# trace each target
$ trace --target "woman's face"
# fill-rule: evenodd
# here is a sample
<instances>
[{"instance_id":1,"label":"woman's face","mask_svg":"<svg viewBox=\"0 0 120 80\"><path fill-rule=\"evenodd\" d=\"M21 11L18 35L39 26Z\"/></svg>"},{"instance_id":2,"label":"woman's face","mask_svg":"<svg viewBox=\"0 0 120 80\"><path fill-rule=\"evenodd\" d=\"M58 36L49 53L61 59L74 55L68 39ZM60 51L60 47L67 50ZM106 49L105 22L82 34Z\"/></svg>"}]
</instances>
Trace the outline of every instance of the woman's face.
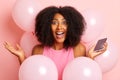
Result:
<instances>
[{"instance_id":1,"label":"woman's face","mask_svg":"<svg viewBox=\"0 0 120 80\"><path fill-rule=\"evenodd\" d=\"M65 41L66 37L67 27L67 23L65 19L61 14L57 13L56 13L52 21L52 22L51 26L53 35L56 43L63 43Z\"/></svg>"}]
</instances>

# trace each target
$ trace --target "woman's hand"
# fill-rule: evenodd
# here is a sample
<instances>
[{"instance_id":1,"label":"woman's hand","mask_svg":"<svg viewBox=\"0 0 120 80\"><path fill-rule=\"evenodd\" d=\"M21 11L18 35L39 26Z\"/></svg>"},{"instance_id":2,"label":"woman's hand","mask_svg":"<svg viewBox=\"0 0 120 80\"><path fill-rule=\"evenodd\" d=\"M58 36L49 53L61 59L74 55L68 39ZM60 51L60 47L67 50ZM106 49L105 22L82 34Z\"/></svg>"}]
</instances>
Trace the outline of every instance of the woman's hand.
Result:
<instances>
[{"instance_id":1,"label":"woman's hand","mask_svg":"<svg viewBox=\"0 0 120 80\"><path fill-rule=\"evenodd\" d=\"M23 49L19 46L21 45L16 44L16 48L13 47L9 42L5 42L4 45L7 50L19 58L20 63L22 63L25 58L25 55Z\"/></svg>"},{"instance_id":2,"label":"woman's hand","mask_svg":"<svg viewBox=\"0 0 120 80\"><path fill-rule=\"evenodd\" d=\"M4 45L7 50L18 57L25 54L24 53L24 52L20 46L21 45L16 44L16 48L13 47L9 42L5 42Z\"/></svg>"},{"instance_id":3,"label":"woman's hand","mask_svg":"<svg viewBox=\"0 0 120 80\"><path fill-rule=\"evenodd\" d=\"M107 50L107 43L104 43L103 48L102 49L98 51L94 51L95 45L89 50L87 55L89 55L87 56L93 59L97 56L103 53Z\"/></svg>"}]
</instances>

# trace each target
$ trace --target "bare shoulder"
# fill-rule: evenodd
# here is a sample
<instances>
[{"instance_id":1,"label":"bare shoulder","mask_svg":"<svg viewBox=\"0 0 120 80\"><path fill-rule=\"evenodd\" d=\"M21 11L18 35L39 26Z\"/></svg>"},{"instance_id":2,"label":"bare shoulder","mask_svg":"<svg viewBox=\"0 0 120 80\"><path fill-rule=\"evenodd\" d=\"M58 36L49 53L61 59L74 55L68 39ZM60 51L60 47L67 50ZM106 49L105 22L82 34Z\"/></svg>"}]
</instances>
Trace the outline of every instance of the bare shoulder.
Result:
<instances>
[{"instance_id":1,"label":"bare shoulder","mask_svg":"<svg viewBox=\"0 0 120 80\"><path fill-rule=\"evenodd\" d=\"M73 48L74 53L74 57L76 57L85 56L86 52L86 48L83 43L80 42L78 45Z\"/></svg>"},{"instance_id":2,"label":"bare shoulder","mask_svg":"<svg viewBox=\"0 0 120 80\"><path fill-rule=\"evenodd\" d=\"M43 53L43 48L45 48L41 45L37 45L35 46L34 46L32 51L32 55L41 54Z\"/></svg>"}]
</instances>

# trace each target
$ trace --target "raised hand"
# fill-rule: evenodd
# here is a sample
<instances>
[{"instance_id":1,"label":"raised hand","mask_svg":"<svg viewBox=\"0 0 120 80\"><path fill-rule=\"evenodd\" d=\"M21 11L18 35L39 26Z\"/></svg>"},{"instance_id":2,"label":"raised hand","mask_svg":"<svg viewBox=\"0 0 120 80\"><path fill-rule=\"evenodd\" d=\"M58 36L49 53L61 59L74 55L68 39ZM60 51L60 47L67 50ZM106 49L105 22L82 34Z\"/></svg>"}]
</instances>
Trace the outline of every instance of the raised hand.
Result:
<instances>
[{"instance_id":1,"label":"raised hand","mask_svg":"<svg viewBox=\"0 0 120 80\"><path fill-rule=\"evenodd\" d=\"M16 44L16 48L12 46L9 42L5 42L4 45L7 50L19 58L21 64L22 62L25 58L25 54L23 50L20 46L21 45Z\"/></svg>"},{"instance_id":2,"label":"raised hand","mask_svg":"<svg viewBox=\"0 0 120 80\"><path fill-rule=\"evenodd\" d=\"M95 45L92 47L91 48L88 53L88 57L92 58L93 59L97 56L103 53L107 50L107 43L104 43L103 48L102 49L98 51L94 51Z\"/></svg>"}]
</instances>

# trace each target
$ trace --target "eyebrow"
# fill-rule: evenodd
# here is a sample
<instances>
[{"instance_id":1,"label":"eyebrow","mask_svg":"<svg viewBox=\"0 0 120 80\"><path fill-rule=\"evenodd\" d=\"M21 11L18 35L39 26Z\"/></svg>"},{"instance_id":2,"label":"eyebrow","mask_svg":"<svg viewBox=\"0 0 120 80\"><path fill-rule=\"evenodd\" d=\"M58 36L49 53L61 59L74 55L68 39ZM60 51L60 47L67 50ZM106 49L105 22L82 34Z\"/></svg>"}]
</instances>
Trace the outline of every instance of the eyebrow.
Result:
<instances>
[{"instance_id":1,"label":"eyebrow","mask_svg":"<svg viewBox=\"0 0 120 80\"><path fill-rule=\"evenodd\" d=\"M53 20L57 20L59 19L54 19L53 17ZM65 21L67 20L63 18L62 20L66 20Z\"/></svg>"}]
</instances>

